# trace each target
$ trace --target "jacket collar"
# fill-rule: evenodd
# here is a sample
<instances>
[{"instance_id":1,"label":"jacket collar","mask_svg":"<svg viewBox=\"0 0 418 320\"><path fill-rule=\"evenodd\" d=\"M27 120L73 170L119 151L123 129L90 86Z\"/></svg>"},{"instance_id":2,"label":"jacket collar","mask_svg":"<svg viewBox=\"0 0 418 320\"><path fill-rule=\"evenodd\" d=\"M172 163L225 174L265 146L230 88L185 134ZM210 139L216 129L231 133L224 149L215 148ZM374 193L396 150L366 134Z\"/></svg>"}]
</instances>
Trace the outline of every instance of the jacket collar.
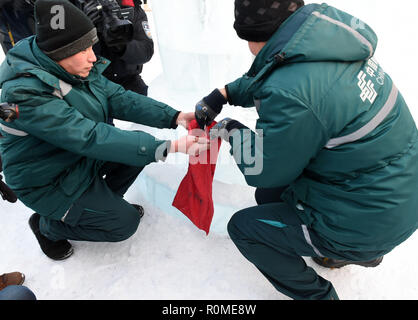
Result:
<instances>
[{"instance_id":1,"label":"jacket collar","mask_svg":"<svg viewBox=\"0 0 418 320\"><path fill-rule=\"evenodd\" d=\"M308 5L302 7L286 20L266 44L256 57L248 74L250 76L254 76L267 66L270 67L284 59L284 56L280 56L284 47L287 45L309 17L318 5Z\"/></svg>"},{"instance_id":2,"label":"jacket collar","mask_svg":"<svg viewBox=\"0 0 418 320\"><path fill-rule=\"evenodd\" d=\"M373 56L377 43L377 36L369 26L363 23L363 28L357 29L352 26L352 21L358 21L353 16L325 4L311 4L302 7L286 20L271 38L259 53L253 63L247 75L257 82L268 75L271 71L282 65L297 62L330 61L338 61L351 62L365 60Z\"/></svg>"},{"instance_id":3,"label":"jacket collar","mask_svg":"<svg viewBox=\"0 0 418 320\"><path fill-rule=\"evenodd\" d=\"M74 85L79 83L88 82L96 80L98 76L100 76L110 63L110 61L100 57L98 59L94 65L87 78L83 78L69 73L64 69L56 62L51 59L46 55L40 49L36 43L37 42L33 40L32 47L34 55L38 60L40 64L44 69L47 73L51 74L57 78Z\"/></svg>"}]
</instances>

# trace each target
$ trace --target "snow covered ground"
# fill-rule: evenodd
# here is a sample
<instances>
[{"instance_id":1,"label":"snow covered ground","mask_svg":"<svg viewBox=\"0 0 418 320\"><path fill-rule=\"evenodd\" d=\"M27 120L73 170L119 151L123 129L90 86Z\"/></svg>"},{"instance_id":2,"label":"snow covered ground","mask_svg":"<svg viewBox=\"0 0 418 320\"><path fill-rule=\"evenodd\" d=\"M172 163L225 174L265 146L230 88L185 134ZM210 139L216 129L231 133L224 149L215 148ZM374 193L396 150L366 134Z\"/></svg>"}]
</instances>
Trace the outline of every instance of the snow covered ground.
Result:
<instances>
[{"instance_id":1,"label":"snow covered ground","mask_svg":"<svg viewBox=\"0 0 418 320\"><path fill-rule=\"evenodd\" d=\"M76 253L66 261L54 262L44 256L28 226L27 221L32 212L21 203L11 204L0 201L0 273L18 270L26 274L26 285L32 289L39 299L232 299L280 300L288 298L277 292L257 270L241 256L225 232L228 219L236 210L254 205L253 188L246 186L238 172L227 159L227 149L223 149L224 162L217 169L214 186L215 214L210 236L197 229L185 218L171 206L174 193L187 169L187 158L170 156L166 164L153 164L147 167L125 197L128 201L143 204L146 212L137 232L132 238L120 243L104 243L72 242ZM415 0L405 0L396 7L393 2L370 0L330 0L329 3L356 15L374 28L381 41L375 57L392 77L408 103L415 118L418 123L418 91L416 87L416 78L418 74L416 32L418 24L415 14L418 7ZM375 269L366 269L355 266L333 271L316 266L307 258L307 263L333 283L341 299L418 299L418 280L416 273L418 234L416 234L386 256L381 266ZM192 111L195 102L201 98L202 88L185 92L175 91L167 85L167 78L163 74L164 67L158 47L153 60L145 66L143 76L150 87L150 96L168 103L185 111ZM251 111L244 112L228 107L222 115L232 115L250 126L255 118ZM157 35L153 15L149 13L150 23L157 41ZM127 123L118 122L118 126L128 129L138 128ZM173 133L167 130L157 134L170 137ZM174 135L185 135L184 129L178 129ZM245 69L234 71L241 75ZM248 58L247 53L243 54L243 60ZM0 52L0 62L4 58ZM188 81L182 77L179 81Z\"/></svg>"}]
</instances>

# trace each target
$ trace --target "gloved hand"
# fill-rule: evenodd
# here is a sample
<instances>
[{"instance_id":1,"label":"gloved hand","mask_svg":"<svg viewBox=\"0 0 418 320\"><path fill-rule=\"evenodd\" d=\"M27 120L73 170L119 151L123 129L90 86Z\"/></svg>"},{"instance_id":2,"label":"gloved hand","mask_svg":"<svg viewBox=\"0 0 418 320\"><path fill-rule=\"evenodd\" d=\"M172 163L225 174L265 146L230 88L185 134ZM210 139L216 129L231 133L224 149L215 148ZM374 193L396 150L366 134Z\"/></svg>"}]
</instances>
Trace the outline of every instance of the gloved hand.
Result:
<instances>
[{"instance_id":1,"label":"gloved hand","mask_svg":"<svg viewBox=\"0 0 418 320\"><path fill-rule=\"evenodd\" d=\"M227 101L220 91L216 89L210 94L204 98L196 104L195 111L195 117L201 129L204 129L204 127L210 125L214 120L218 114L222 111L223 105L227 103Z\"/></svg>"},{"instance_id":2,"label":"gloved hand","mask_svg":"<svg viewBox=\"0 0 418 320\"><path fill-rule=\"evenodd\" d=\"M209 133L210 139L212 140L214 139L221 138L226 141L229 142L229 138L232 132L232 131L246 128L248 128L238 121L234 120L230 118L225 118L219 122L214 126L212 128Z\"/></svg>"}]
</instances>

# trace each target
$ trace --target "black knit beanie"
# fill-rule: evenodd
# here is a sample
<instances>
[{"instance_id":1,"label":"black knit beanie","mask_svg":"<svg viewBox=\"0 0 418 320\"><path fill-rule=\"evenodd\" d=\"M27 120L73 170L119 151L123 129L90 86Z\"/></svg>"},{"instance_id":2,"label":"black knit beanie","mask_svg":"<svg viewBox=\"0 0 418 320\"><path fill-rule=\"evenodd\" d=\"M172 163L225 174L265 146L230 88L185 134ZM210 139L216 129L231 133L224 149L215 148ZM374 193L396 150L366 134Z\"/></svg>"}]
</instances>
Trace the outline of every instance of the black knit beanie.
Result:
<instances>
[{"instance_id":1,"label":"black knit beanie","mask_svg":"<svg viewBox=\"0 0 418 320\"><path fill-rule=\"evenodd\" d=\"M67 0L39 0L35 2L36 39L39 48L48 56L55 61L62 60L88 48L98 42L97 32L91 20L79 9Z\"/></svg>"},{"instance_id":2,"label":"black knit beanie","mask_svg":"<svg viewBox=\"0 0 418 320\"><path fill-rule=\"evenodd\" d=\"M235 0L235 20L234 27L239 37L247 41L256 42L261 42L268 41L269 39L286 19L290 16L297 10L304 5L304 0L295 0L291 1L287 0Z\"/></svg>"}]
</instances>

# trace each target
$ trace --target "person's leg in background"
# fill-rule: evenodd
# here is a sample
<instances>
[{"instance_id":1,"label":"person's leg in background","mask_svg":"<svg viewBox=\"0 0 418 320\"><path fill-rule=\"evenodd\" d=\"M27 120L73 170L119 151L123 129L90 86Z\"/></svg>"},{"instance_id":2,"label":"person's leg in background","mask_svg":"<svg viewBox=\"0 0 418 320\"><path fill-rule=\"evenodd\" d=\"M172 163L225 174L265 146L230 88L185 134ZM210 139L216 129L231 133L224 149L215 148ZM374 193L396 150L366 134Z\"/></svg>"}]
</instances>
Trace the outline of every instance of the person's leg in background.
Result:
<instances>
[{"instance_id":1,"label":"person's leg in background","mask_svg":"<svg viewBox=\"0 0 418 320\"><path fill-rule=\"evenodd\" d=\"M20 285L10 285L12 286L8 286L0 291L0 300L36 300L36 296L35 295L30 289L24 286Z\"/></svg>"},{"instance_id":2,"label":"person's leg in background","mask_svg":"<svg viewBox=\"0 0 418 320\"><path fill-rule=\"evenodd\" d=\"M257 189L256 198L259 206L245 209L238 212L232 217L228 225L228 231L232 240L243 255L258 268L277 290L294 299L338 299L338 295L330 282L322 278L311 268L307 266L302 256L322 256L317 247L313 244L307 227L303 225L299 218L294 211L279 199L281 194L286 189Z\"/></svg>"},{"instance_id":3,"label":"person's leg in background","mask_svg":"<svg viewBox=\"0 0 418 320\"><path fill-rule=\"evenodd\" d=\"M99 174L102 178L103 176L106 183L111 190L120 196L123 197L127 191L135 181L144 168L140 167L135 167L111 162L107 162L101 169Z\"/></svg>"},{"instance_id":4,"label":"person's leg in background","mask_svg":"<svg viewBox=\"0 0 418 320\"><path fill-rule=\"evenodd\" d=\"M140 75L139 74L134 76L124 79L122 83L121 84L124 88L125 90L129 90L145 96L149 95L148 94L148 87L145 83Z\"/></svg>"}]
</instances>

